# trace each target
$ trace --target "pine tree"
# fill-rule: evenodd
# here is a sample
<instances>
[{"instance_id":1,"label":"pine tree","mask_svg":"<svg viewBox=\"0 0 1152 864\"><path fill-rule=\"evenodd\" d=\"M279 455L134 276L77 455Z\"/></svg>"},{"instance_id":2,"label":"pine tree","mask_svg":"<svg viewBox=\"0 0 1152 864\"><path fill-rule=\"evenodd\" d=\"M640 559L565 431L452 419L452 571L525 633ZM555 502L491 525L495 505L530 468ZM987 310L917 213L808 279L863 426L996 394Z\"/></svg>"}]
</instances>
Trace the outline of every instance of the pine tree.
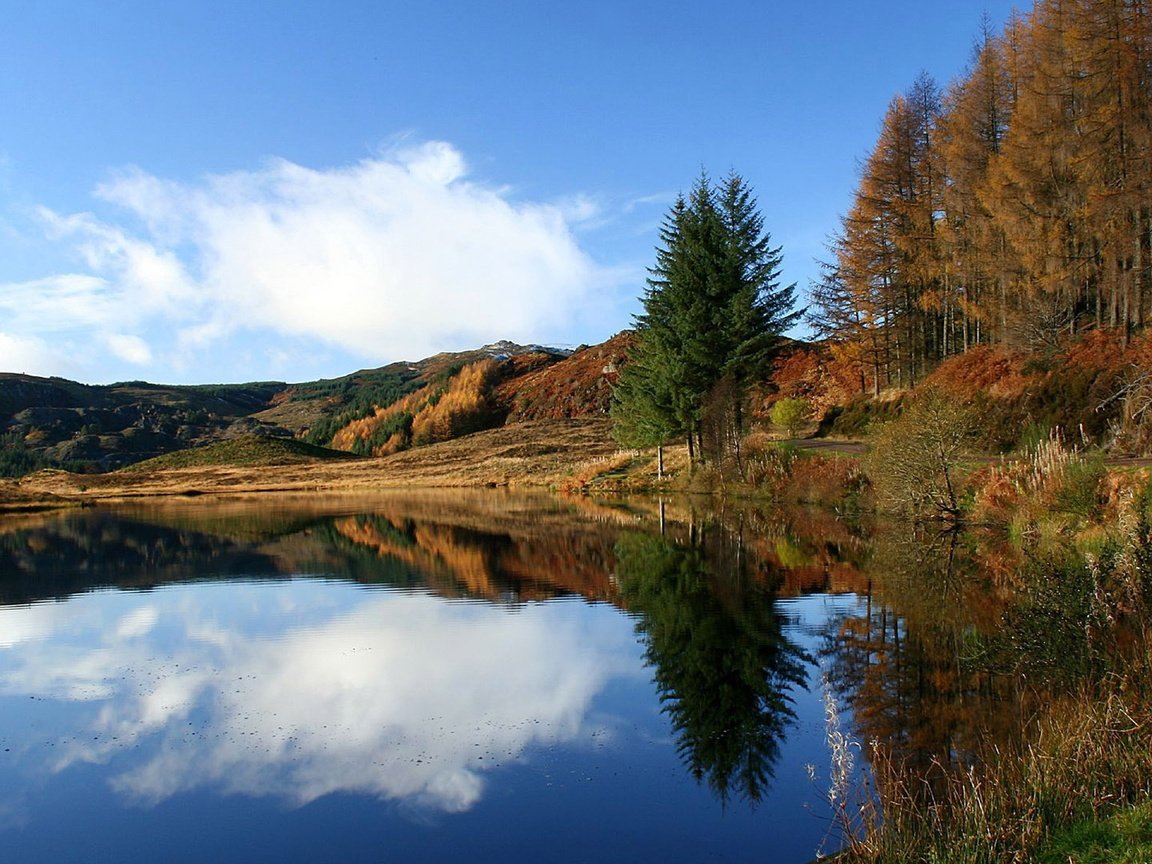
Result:
<instances>
[{"instance_id":1,"label":"pine tree","mask_svg":"<svg viewBox=\"0 0 1152 864\"><path fill-rule=\"evenodd\" d=\"M743 427L743 402L748 386L766 371L776 350L780 334L797 321L801 313L793 311L795 286L780 286L781 249L772 245L750 189L742 178L733 173L717 187L702 173L687 198L679 197L661 226L660 243L642 301L644 309L635 319L637 334L631 372L622 373L613 410L620 442L641 442L651 437L685 435L693 459L701 443L705 407L722 403L731 413L736 442ZM716 399L721 383L730 397Z\"/></svg>"},{"instance_id":2,"label":"pine tree","mask_svg":"<svg viewBox=\"0 0 1152 864\"><path fill-rule=\"evenodd\" d=\"M767 373L777 348L780 334L792 327L802 317L803 311L795 311L795 285L780 286L779 276L782 263L782 247L773 247L751 190L740 175L731 173L720 188L719 205L728 248L731 286L726 308L725 330L731 343L722 372L733 375L739 387Z\"/></svg>"}]
</instances>

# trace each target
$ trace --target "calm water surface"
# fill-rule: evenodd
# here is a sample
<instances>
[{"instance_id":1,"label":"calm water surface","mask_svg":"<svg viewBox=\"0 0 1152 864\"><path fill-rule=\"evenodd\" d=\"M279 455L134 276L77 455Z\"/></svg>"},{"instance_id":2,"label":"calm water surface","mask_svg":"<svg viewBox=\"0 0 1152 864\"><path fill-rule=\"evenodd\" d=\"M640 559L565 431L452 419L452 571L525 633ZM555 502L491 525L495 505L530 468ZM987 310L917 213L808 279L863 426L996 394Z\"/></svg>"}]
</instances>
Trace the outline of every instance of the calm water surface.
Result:
<instances>
[{"instance_id":1,"label":"calm water surface","mask_svg":"<svg viewBox=\"0 0 1152 864\"><path fill-rule=\"evenodd\" d=\"M489 495L185 505L8 518L0 530L0 842L5 862L512 861L806 862L837 845L829 831L824 697L819 656L835 623L862 607L850 586L788 536L766 538L750 525L720 527L685 512L657 514L653 506L576 508L556 501Z\"/></svg>"}]
</instances>

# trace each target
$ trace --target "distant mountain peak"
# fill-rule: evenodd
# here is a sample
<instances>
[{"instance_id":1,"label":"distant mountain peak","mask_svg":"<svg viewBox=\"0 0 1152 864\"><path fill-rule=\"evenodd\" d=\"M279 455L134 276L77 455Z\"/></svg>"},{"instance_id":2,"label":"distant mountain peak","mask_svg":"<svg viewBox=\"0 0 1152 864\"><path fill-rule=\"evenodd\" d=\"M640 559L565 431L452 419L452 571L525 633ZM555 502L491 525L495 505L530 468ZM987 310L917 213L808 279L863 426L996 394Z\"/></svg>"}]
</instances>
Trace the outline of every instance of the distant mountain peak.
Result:
<instances>
[{"instance_id":1,"label":"distant mountain peak","mask_svg":"<svg viewBox=\"0 0 1152 864\"><path fill-rule=\"evenodd\" d=\"M544 353L562 357L570 356L574 350L565 347L545 346L537 344L523 345L507 340L501 340L483 346L478 350L497 358L506 357L530 353Z\"/></svg>"}]
</instances>

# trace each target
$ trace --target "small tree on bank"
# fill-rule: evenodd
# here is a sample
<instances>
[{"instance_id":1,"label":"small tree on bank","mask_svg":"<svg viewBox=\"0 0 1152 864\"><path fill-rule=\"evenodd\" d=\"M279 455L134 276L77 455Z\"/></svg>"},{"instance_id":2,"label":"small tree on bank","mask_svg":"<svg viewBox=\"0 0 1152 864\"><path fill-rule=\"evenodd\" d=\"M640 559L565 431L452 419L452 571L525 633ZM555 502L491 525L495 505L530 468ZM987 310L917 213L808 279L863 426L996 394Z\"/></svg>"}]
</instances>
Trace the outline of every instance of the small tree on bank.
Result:
<instances>
[{"instance_id":1,"label":"small tree on bank","mask_svg":"<svg viewBox=\"0 0 1152 864\"><path fill-rule=\"evenodd\" d=\"M977 419L974 409L932 387L919 393L898 419L885 424L873 438L869 472L878 502L883 509L920 518L939 518L955 522L961 518L958 484L958 469L961 456L973 443Z\"/></svg>"},{"instance_id":2,"label":"small tree on bank","mask_svg":"<svg viewBox=\"0 0 1152 864\"><path fill-rule=\"evenodd\" d=\"M733 173L717 186L702 174L687 197L678 198L665 219L642 303L644 311L635 318L637 337L630 364L622 371L612 410L618 440L629 446L655 445L676 435L685 437L692 462L702 450L706 422L709 414L716 414L711 427L722 425L730 432L710 438L737 447L744 424L744 402L748 386L766 373L778 348L780 335L797 321L802 313L795 310L795 285L780 286L781 249L772 245L750 188L740 176Z\"/></svg>"}]
</instances>

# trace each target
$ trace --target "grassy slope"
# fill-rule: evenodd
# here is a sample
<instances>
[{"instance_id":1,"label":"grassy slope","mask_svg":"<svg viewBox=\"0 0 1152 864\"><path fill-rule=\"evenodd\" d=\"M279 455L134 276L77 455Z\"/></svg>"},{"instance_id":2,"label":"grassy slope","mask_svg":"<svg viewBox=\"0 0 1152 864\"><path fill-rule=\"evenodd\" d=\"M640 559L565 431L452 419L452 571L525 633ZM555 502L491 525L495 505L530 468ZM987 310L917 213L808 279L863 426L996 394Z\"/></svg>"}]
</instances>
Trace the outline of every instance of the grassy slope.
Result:
<instances>
[{"instance_id":1,"label":"grassy slope","mask_svg":"<svg viewBox=\"0 0 1152 864\"><path fill-rule=\"evenodd\" d=\"M475 487L488 485L527 488L558 488L572 473L611 458L617 449L610 436L607 420L538 421L499 428L381 458L353 458L326 451L298 450L291 454L271 450L279 439L268 439L254 447L229 447L229 443L171 455L145 465L101 475L79 475L61 471L40 471L11 486L23 497L55 495L69 501L94 501L130 497L212 493L246 494L273 491L348 491L403 487ZM194 457L196 462L174 465L171 461ZM283 445L296 448L301 442L283 441ZM5 492L0 487L0 506Z\"/></svg>"},{"instance_id":2,"label":"grassy slope","mask_svg":"<svg viewBox=\"0 0 1152 864\"><path fill-rule=\"evenodd\" d=\"M989 451L1007 452L1024 443L1043 440L1058 426L1068 438L1126 453L1144 453L1152 448L1152 423L1132 425L1124 419L1133 413L1117 395L1152 363L1152 333L1134 337L1126 343L1115 333L1089 332L1069 341L1058 350L1033 353L983 345L944 361L921 382L921 386L936 387L958 400L976 405L982 419L982 435ZM859 392L859 381L853 382L850 368L816 346L805 346L780 360L774 378L779 395L804 397L826 418L821 428L827 434L855 437L867 433L869 426L897 417L912 391L893 387L882 392L878 398ZM776 394L766 397L770 406Z\"/></svg>"},{"instance_id":3,"label":"grassy slope","mask_svg":"<svg viewBox=\"0 0 1152 864\"><path fill-rule=\"evenodd\" d=\"M317 446L293 439L255 436L245 436L239 438L215 443L207 446L177 451L137 463L121 470L125 473L143 473L173 469L213 466L253 467L305 464L328 460L344 460L357 458L350 454Z\"/></svg>"}]
</instances>

